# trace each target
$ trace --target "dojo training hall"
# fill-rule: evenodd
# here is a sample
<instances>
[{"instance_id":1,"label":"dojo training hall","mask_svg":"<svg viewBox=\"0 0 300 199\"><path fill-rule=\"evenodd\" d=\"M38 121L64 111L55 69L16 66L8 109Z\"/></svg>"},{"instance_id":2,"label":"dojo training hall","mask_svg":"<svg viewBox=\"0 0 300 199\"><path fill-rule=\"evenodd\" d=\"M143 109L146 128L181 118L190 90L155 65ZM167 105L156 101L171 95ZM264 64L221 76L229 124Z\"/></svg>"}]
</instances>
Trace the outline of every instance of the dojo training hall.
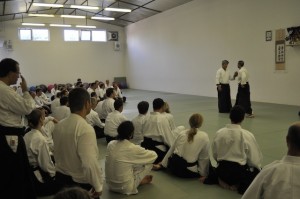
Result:
<instances>
[{"instance_id":1,"label":"dojo training hall","mask_svg":"<svg viewBox=\"0 0 300 199\"><path fill-rule=\"evenodd\" d=\"M0 59L10 57L20 62L20 72L26 79L29 86L71 83L75 83L78 78L87 83L99 80L104 82L107 78L111 82L119 78L126 79L126 88L121 89L127 98L123 113L129 120L138 115L137 104L141 101L148 101L150 105L148 112L152 111L152 100L160 97L169 104L177 126L182 125L189 129L188 119L194 113L200 113L204 119L201 130L206 132L211 142L217 130L230 123L229 114L218 112L218 102L215 81L216 72L221 66L221 62L225 59L229 61L228 69L232 75L237 69L237 61L243 60L250 75L251 104L256 118L245 118L242 127L253 133L263 155L263 166L280 159L287 153L286 136L288 128L292 123L299 120L300 102L299 81L300 67L300 38L294 42L288 39L290 27L300 27L300 0L254 0L250 1L232 0L137 0L125 0L117 2L119 7L134 7L130 17L116 15L116 22L85 19L65 19L34 17L28 17L22 1L0 1ZM147 199L154 198L161 199L166 198L181 199L185 198L236 199L242 196L236 192L224 189L217 185L204 185L197 179L184 179L176 177L167 171L152 171L153 180L150 185L141 186L137 195L128 196L110 192L104 182L102 199L140 198ZM97 30L106 31L107 41L100 42L86 41L65 41L64 30L92 30L84 28L49 27L50 23L95 25ZM47 29L49 33L49 41L20 40L20 29ZM104 138L97 140L101 160L100 163L103 170L107 145ZM237 80L230 82L232 104L235 103L238 84ZM45 23L45 27L21 26L21 22ZM87 1L94 5L116 2L111 0L103 1ZM67 14L86 15L84 11L79 10ZM19 9L18 14L9 15L10 9ZM117 33L117 41L111 38L111 33ZM52 199L51 195L38 199ZM217 165L210 154L212 165ZM30 12L34 12L37 8L29 8ZM57 2L48 0L47 4ZM72 0L65 4L73 4ZM62 14L58 10L55 15ZM156 13L152 10L162 10ZM77 1L83 4L86 1Z\"/></svg>"}]
</instances>

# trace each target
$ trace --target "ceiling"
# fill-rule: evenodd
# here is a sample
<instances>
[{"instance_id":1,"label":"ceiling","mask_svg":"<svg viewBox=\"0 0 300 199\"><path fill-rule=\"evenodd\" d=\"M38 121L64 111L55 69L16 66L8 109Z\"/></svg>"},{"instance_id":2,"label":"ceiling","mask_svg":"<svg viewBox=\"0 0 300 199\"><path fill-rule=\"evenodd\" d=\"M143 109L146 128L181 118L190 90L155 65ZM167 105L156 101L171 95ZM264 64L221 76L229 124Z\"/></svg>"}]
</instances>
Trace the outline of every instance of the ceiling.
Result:
<instances>
[{"instance_id":1,"label":"ceiling","mask_svg":"<svg viewBox=\"0 0 300 199\"><path fill-rule=\"evenodd\" d=\"M181 5L193 1L191 0L1 0L0 5L0 22L18 19L27 18L29 13L50 14L59 15L63 14L68 15L83 15L88 17L96 16L100 16L113 17L116 19L113 21L102 21L102 22L124 27L131 24L167 10ZM101 9L95 11L93 10L88 10L69 8L38 7L32 6L32 3L50 3L54 4L75 5L80 5L99 6ZM133 11L129 13L112 12L110 11L104 11L105 7L122 8L130 9Z\"/></svg>"}]
</instances>

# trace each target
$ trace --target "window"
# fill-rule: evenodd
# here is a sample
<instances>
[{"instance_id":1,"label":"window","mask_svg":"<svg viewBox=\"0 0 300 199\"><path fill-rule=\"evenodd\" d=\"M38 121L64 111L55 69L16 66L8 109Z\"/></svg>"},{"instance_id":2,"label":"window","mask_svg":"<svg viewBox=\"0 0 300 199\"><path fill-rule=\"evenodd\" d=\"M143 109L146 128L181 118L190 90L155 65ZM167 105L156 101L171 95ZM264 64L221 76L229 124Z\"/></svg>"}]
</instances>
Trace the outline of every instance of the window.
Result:
<instances>
[{"instance_id":1,"label":"window","mask_svg":"<svg viewBox=\"0 0 300 199\"><path fill-rule=\"evenodd\" d=\"M64 41L79 41L79 31L77 30L64 30Z\"/></svg>"},{"instance_id":2,"label":"window","mask_svg":"<svg viewBox=\"0 0 300 199\"><path fill-rule=\"evenodd\" d=\"M20 40L31 40L32 39L31 36L31 29L20 29L19 32L19 36Z\"/></svg>"},{"instance_id":3,"label":"window","mask_svg":"<svg viewBox=\"0 0 300 199\"><path fill-rule=\"evenodd\" d=\"M49 33L48 29L32 29L32 40L37 41L47 41L51 40L49 38Z\"/></svg>"},{"instance_id":4,"label":"window","mask_svg":"<svg viewBox=\"0 0 300 199\"><path fill-rule=\"evenodd\" d=\"M105 42L107 41L106 31L92 31L92 41Z\"/></svg>"},{"instance_id":5,"label":"window","mask_svg":"<svg viewBox=\"0 0 300 199\"><path fill-rule=\"evenodd\" d=\"M87 30L81 30L81 41L90 41L91 39L91 31Z\"/></svg>"},{"instance_id":6,"label":"window","mask_svg":"<svg viewBox=\"0 0 300 199\"><path fill-rule=\"evenodd\" d=\"M19 29L19 36L20 40L27 41L25 40L34 41L49 41L49 30L47 29L33 29L27 28L29 29Z\"/></svg>"}]
</instances>

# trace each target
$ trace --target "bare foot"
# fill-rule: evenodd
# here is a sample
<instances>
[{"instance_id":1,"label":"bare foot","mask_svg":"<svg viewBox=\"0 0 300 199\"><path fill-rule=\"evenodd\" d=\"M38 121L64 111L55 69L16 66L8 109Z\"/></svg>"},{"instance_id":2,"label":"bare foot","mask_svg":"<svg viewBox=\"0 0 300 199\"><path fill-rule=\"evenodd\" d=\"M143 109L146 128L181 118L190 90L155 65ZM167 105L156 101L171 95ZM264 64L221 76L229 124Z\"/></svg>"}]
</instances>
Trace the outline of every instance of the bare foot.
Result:
<instances>
[{"instance_id":1,"label":"bare foot","mask_svg":"<svg viewBox=\"0 0 300 199\"><path fill-rule=\"evenodd\" d=\"M199 179L203 184L206 178L205 176L201 176Z\"/></svg>"},{"instance_id":2,"label":"bare foot","mask_svg":"<svg viewBox=\"0 0 300 199\"><path fill-rule=\"evenodd\" d=\"M162 169L162 165L160 164L154 164L152 168L152 170L157 171Z\"/></svg>"},{"instance_id":3,"label":"bare foot","mask_svg":"<svg viewBox=\"0 0 300 199\"><path fill-rule=\"evenodd\" d=\"M147 184L151 183L153 178L153 176L151 175L146 175L140 183L140 185Z\"/></svg>"},{"instance_id":4,"label":"bare foot","mask_svg":"<svg viewBox=\"0 0 300 199\"><path fill-rule=\"evenodd\" d=\"M223 188L226 189L230 189L230 186L219 178L218 181L219 181L219 185Z\"/></svg>"}]
</instances>

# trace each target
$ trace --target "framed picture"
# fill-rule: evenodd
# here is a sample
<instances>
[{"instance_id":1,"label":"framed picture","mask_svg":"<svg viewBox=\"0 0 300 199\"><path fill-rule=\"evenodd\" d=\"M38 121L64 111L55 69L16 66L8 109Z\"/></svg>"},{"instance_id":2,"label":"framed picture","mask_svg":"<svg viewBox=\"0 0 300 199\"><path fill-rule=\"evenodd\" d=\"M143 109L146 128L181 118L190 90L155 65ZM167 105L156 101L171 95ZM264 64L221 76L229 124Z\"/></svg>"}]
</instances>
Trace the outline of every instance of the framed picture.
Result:
<instances>
[{"instance_id":1,"label":"framed picture","mask_svg":"<svg viewBox=\"0 0 300 199\"><path fill-rule=\"evenodd\" d=\"M272 41L272 31L266 31L265 37L266 41Z\"/></svg>"}]
</instances>

